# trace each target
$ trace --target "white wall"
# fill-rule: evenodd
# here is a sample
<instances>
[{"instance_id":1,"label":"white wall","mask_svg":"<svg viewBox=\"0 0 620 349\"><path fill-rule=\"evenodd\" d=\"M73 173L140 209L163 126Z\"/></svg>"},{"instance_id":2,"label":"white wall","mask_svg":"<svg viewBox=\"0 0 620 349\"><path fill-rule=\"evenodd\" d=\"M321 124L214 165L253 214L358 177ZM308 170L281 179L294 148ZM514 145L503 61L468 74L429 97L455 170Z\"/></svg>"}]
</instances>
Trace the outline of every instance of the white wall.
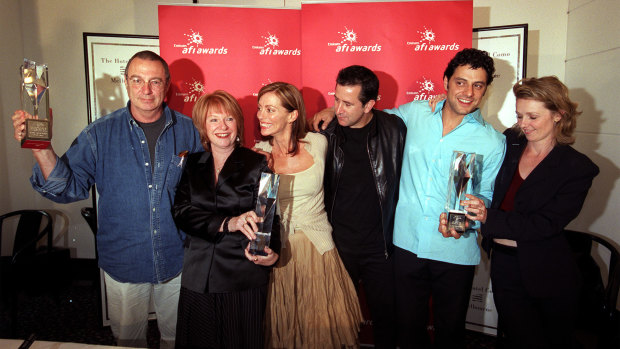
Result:
<instances>
[{"instance_id":1,"label":"white wall","mask_svg":"<svg viewBox=\"0 0 620 349\"><path fill-rule=\"evenodd\" d=\"M616 247L620 247L620 236L618 229L620 205L620 119L617 115L620 74L620 25L617 16L620 12L620 0L570 0L568 19L566 66L566 83L570 90L571 97L580 103L580 109L584 111L578 120L576 148L588 155L600 168L601 172L595 180L582 213L572 225L579 229L587 230L607 237L615 242ZM601 256L607 258L607 254L601 252Z\"/></svg>"},{"instance_id":2,"label":"white wall","mask_svg":"<svg viewBox=\"0 0 620 349\"><path fill-rule=\"evenodd\" d=\"M528 23L528 38L527 77L550 75L556 75L560 80L564 80L565 74L564 62L566 53L567 27L567 18L568 0L547 0L543 1L537 0L474 0L474 10L473 27L499 26Z\"/></svg>"}]
</instances>

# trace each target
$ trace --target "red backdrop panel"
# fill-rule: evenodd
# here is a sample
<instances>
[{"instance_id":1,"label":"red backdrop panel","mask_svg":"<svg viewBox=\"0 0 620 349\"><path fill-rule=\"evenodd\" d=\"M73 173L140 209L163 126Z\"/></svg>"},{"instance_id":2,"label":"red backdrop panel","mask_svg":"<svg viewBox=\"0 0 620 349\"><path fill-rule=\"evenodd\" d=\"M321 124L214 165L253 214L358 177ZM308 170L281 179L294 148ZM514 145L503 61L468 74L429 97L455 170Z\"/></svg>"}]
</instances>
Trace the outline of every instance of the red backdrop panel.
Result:
<instances>
[{"instance_id":1,"label":"red backdrop panel","mask_svg":"<svg viewBox=\"0 0 620 349\"><path fill-rule=\"evenodd\" d=\"M168 100L171 107L189 116L198 96L219 89L226 90L238 99L244 111L246 145L251 146L260 136L256 123L256 94L263 85L277 81L285 81L302 88L309 118L317 111L333 104L333 92L337 73L341 68L354 64L367 66L378 75L380 82L380 99L376 108L389 108L417 99L426 99L443 92L443 72L448 62L458 50L471 46L473 5L471 1L430 1L421 2L302 4L302 10L196 6L159 5L160 53L170 65L172 85ZM362 291L360 298L366 319L361 336L361 343L371 343L370 321Z\"/></svg>"},{"instance_id":2,"label":"red backdrop panel","mask_svg":"<svg viewBox=\"0 0 620 349\"><path fill-rule=\"evenodd\" d=\"M256 123L256 94L262 86L274 81L286 81L301 88L300 10L194 6L173 6L159 5L160 54L169 63L172 83L168 98L169 105L174 109L191 116L191 111L195 102L200 95L219 89L225 90L237 98L244 112L246 145L252 145L260 136Z\"/></svg>"},{"instance_id":3,"label":"red backdrop panel","mask_svg":"<svg viewBox=\"0 0 620 349\"><path fill-rule=\"evenodd\" d=\"M378 75L380 82L380 99L377 108L389 108L417 99L426 99L444 91L442 79L445 66L457 51L472 45L472 22L473 6L471 1L450 1L430 2L302 4L302 78L308 114L312 115L316 110L333 104L333 92L337 73L341 68L354 64L367 66Z\"/></svg>"}]
</instances>

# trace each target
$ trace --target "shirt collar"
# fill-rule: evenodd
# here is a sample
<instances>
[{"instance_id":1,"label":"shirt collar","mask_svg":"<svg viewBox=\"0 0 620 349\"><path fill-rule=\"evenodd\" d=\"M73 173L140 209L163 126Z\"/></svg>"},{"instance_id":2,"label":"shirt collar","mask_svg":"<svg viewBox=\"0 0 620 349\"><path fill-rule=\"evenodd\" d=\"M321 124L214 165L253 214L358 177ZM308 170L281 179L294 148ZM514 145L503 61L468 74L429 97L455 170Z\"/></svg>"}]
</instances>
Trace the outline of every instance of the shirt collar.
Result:
<instances>
[{"instance_id":1,"label":"shirt collar","mask_svg":"<svg viewBox=\"0 0 620 349\"><path fill-rule=\"evenodd\" d=\"M162 106L163 108L162 112L165 119L165 127L174 122L176 122L176 117L170 108L168 108L167 104L164 102ZM133 117L132 118L130 106L131 102L129 100L126 105L127 111L127 121L136 125L137 125L137 123Z\"/></svg>"},{"instance_id":2,"label":"shirt collar","mask_svg":"<svg viewBox=\"0 0 620 349\"><path fill-rule=\"evenodd\" d=\"M472 112L466 115L463 120L464 122L468 122L473 119L473 120L477 122L483 126L486 126L486 121L484 120L479 108L477 108ZM434 112L431 114L441 117L441 113L446 100L445 100L438 102Z\"/></svg>"}]
</instances>

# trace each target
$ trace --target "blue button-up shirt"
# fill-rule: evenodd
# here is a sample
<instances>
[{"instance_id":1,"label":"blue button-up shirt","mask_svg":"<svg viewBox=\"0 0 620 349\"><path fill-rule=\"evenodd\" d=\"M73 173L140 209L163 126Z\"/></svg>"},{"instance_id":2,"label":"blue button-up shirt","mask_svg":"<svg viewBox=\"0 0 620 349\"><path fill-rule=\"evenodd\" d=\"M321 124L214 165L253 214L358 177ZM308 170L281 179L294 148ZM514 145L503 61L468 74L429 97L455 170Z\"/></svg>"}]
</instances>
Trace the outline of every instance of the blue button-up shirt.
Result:
<instances>
[{"instance_id":1,"label":"blue button-up shirt","mask_svg":"<svg viewBox=\"0 0 620 349\"><path fill-rule=\"evenodd\" d=\"M91 186L95 183L98 195L98 227L97 242L99 266L115 279L122 282L139 283L159 283L169 280L180 273L183 260L183 241L186 235L176 227L171 215L171 211L177 184L181 176L183 161L177 154L186 150L190 152L202 151L200 138L190 118L164 107L165 126L158 139L155 151L155 163L151 163L147 141L144 133L129 113L129 105L89 124L79 135L64 155L60 158L46 182L38 165L34 166L31 182L34 188L47 198L60 203L72 202L88 198Z\"/></svg>"},{"instance_id":2,"label":"blue button-up shirt","mask_svg":"<svg viewBox=\"0 0 620 349\"><path fill-rule=\"evenodd\" d=\"M484 121L478 109L466 115L460 125L443 137L442 110L445 101L438 103L435 113L431 111L427 101L415 101L387 111L402 118L407 127L407 132L400 183L399 199L396 210L394 233L394 245L414 253L419 257L429 259L463 265L477 265L481 259L477 241L477 233L473 230L468 231L459 239L445 238L438 232L439 216L445 209L447 196L450 162L454 150L476 153L478 158L482 155L482 167L478 172L480 176L473 194L486 200L490 205L495 178L503 160L505 149L505 137Z\"/></svg>"}]
</instances>

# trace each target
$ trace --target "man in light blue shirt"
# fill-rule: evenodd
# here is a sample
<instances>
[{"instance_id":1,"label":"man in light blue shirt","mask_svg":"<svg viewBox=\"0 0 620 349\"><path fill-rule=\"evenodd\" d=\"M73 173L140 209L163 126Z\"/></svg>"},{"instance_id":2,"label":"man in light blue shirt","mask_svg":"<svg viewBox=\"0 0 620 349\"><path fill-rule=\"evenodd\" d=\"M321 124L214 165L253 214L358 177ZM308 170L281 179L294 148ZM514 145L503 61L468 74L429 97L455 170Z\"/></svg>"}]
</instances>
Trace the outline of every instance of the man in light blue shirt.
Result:
<instances>
[{"instance_id":1,"label":"man in light blue shirt","mask_svg":"<svg viewBox=\"0 0 620 349\"><path fill-rule=\"evenodd\" d=\"M476 179L478 191L473 193L491 202L494 182L505 152L505 138L483 119L478 107L494 74L493 61L486 52L474 49L466 49L459 52L450 62L444 73L444 87L447 92L447 99L439 103L434 113L425 101L415 101L387 111L402 118L408 128L394 229L397 307L401 348L431 347L427 332L429 301L431 295L435 335L434 348L462 348L463 344L466 315L475 268L480 259L476 230L470 229L461 235L442 234L438 232L439 217L444 210L448 189L449 167L454 150L476 153L481 159L480 178Z\"/></svg>"}]
</instances>

